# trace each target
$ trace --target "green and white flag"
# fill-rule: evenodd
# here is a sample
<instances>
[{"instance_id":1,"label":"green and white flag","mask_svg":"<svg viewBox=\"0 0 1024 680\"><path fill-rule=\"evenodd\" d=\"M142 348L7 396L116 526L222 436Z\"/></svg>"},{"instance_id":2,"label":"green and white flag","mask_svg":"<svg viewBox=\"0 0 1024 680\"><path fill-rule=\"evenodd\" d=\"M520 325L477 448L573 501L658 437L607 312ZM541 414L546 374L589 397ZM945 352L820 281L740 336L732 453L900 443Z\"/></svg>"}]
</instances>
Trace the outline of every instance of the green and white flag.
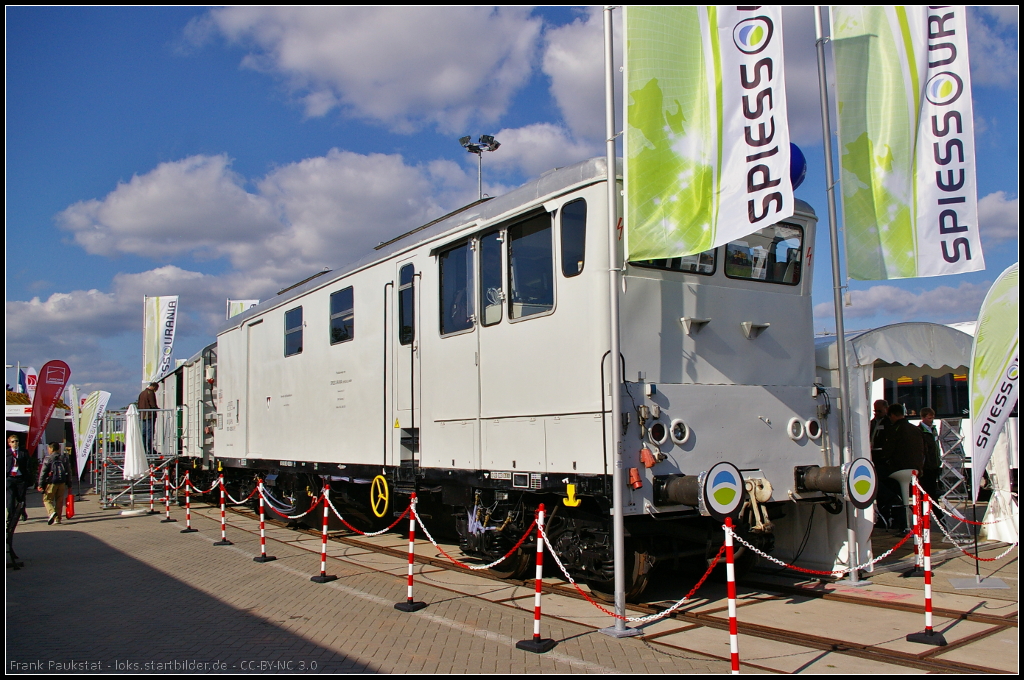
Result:
<instances>
[{"instance_id":1,"label":"green and white flag","mask_svg":"<svg viewBox=\"0 0 1024 680\"><path fill-rule=\"evenodd\" d=\"M229 319L234 316L242 313L250 309L255 307L259 304L259 300L239 300L227 299L226 318Z\"/></svg>"},{"instance_id":2,"label":"green and white flag","mask_svg":"<svg viewBox=\"0 0 1024 680\"><path fill-rule=\"evenodd\" d=\"M980 312L972 352L970 376L970 410L973 440L972 467L974 471L972 498L976 499L982 474L990 459L997 439L1018 399L1019 353L1019 297L1018 262L1002 273L987 293Z\"/></svg>"},{"instance_id":3,"label":"green and white flag","mask_svg":"<svg viewBox=\"0 0 1024 680\"><path fill-rule=\"evenodd\" d=\"M860 280L879 280L955 274L985 269L978 228L972 99L966 28L966 9L962 6L832 6L831 32L836 71L843 215L849 277Z\"/></svg>"},{"instance_id":4,"label":"green and white flag","mask_svg":"<svg viewBox=\"0 0 1024 680\"><path fill-rule=\"evenodd\" d=\"M178 296L165 296L151 297L147 296L144 300L144 314L143 385L153 382L164 376L170 369L175 331L178 302Z\"/></svg>"},{"instance_id":5,"label":"green and white flag","mask_svg":"<svg viewBox=\"0 0 1024 680\"><path fill-rule=\"evenodd\" d=\"M104 391L94 391L86 397L79 413L76 438L77 466L80 476L85 471L85 463L90 453L111 394Z\"/></svg>"},{"instance_id":6,"label":"green and white flag","mask_svg":"<svg viewBox=\"0 0 1024 680\"><path fill-rule=\"evenodd\" d=\"M790 147L784 77L781 7L763 6L751 9L732 6L649 7L627 6L625 12L625 223L627 260L641 260L680 257L708 250L790 217L795 209L790 174Z\"/></svg>"}]
</instances>

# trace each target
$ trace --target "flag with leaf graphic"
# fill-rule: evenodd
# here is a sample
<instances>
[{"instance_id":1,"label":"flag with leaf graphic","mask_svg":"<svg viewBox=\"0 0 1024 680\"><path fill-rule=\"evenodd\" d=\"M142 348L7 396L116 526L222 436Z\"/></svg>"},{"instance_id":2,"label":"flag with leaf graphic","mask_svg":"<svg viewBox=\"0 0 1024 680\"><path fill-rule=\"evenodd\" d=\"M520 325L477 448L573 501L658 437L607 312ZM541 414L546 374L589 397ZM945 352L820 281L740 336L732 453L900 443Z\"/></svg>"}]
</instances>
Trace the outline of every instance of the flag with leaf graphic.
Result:
<instances>
[{"instance_id":1,"label":"flag with leaf graphic","mask_svg":"<svg viewBox=\"0 0 1024 680\"><path fill-rule=\"evenodd\" d=\"M959 6L833 6L831 31L836 73L843 216L849 277L860 280L880 280L955 274L985 269L978 227L973 118L965 7Z\"/></svg>"},{"instance_id":2,"label":"flag with leaf graphic","mask_svg":"<svg viewBox=\"0 0 1024 680\"><path fill-rule=\"evenodd\" d=\"M790 148L784 77L781 8L732 6L660 7L628 6L625 11L625 221L627 259L634 261L693 255L740 238L792 216L794 200L790 176Z\"/></svg>"}]
</instances>

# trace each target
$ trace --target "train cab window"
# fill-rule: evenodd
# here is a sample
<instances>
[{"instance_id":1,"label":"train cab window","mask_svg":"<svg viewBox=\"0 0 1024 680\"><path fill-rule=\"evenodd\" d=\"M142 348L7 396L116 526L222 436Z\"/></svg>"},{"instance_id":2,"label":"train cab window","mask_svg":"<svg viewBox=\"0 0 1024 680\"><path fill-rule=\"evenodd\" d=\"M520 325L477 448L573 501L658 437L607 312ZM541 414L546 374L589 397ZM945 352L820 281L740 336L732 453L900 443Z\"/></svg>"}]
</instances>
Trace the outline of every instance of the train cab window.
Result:
<instances>
[{"instance_id":1,"label":"train cab window","mask_svg":"<svg viewBox=\"0 0 1024 680\"><path fill-rule=\"evenodd\" d=\"M442 335L454 333L472 328L475 320L474 289L474 254L470 241L439 254L440 282L440 331Z\"/></svg>"},{"instance_id":2,"label":"train cab window","mask_svg":"<svg viewBox=\"0 0 1024 680\"><path fill-rule=\"evenodd\" d=\"M503 239L500 232L492 232L480 238L480 302L482 309L481 325L490 326L499 323L503 318L502 255Z\"/></svg>"},{"instance_id":3,"label":"train cab window","mask_svg":"<svg viewBox=\"0 0 1024 680\"><path fill-rule=\"evenodd\" d=\"M285 356L292 356L302 353L303 323L302 306L285 312Z\"/></svg>"},{"instance_id":4,"label":"train cab window","mask_svg":"<svg viewBox=\"0 0 1024 680\"><path fill-rule=\"evenodd\" d=\"M726 277L792 285L799 284L801 275L802 229L794 225L778 224L757 231L739 240L726 244L725 265Z\"/></svg>"},{"instance_id":5,"label":"train cab window","mask_svg":"<svg viewBox=\"0 0 1024 680\"><path fill-rule=\"evenodd\" d=\"M717 259L715 248L697 254L674 258L634 261L630 263L636 266L695 274L706 275L713 275L716 270Z\"/></svg>"},{"instance_id":6,"label":"train cab window","mask_svg":"<svg viewBox=\"0 0 1024 680\"><path fill-rule=\"evenodd\" d=\"M561 211L561 260L562 272L565 277L574 277L583 272L585 257L587 207L585 199L577 199L566 204Z\"/></svg>"},{"instance_id":7,"label":"train cab window","mask_svg":"<svg viewBox=\"0 0 1024 680\"><path fill-rule=\"evenodd\" d=\"M509 315L512 320L553 311L554 306L554 272L551 216L545 213L508 227L508 242Z\"/></svg>"},{"instance_id":8,"label":"train cab window","mask_svg":"<svg viewBox=\"0 0 1024 680\"><path fill-rule=\"evenodd\" d=\"M333 345L354 339L354 321L353 288L349 287L331 294L330 299L330 342Z\"/></svg>"},{"instance_id":9,"label":"train cab window","mask_svg":"<svg viewBox=\"0 0 1024 680\"><path fill-rule=\"evenodd\" d=\"M412 343L415 337L414 318L414 287L413 283L414 275L414 266L410 264L402 267L399 273L399 303L398 307L399 317L399 340L401 345L408 345Z\"/></svg>"}]
</instances>

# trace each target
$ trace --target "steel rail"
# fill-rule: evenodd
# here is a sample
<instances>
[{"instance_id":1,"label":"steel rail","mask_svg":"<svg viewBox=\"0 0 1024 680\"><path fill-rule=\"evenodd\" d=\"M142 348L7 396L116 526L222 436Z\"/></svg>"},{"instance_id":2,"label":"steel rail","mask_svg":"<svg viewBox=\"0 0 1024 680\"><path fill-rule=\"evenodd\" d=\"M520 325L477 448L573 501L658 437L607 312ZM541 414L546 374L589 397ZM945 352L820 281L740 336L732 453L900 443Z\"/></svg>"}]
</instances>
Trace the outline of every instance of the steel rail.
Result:
<instances>
[{"instance_id":1,"label":"steel rail","mask_svg":"<svg viewBox=\"0 0 1024 680\"><path fill-rule=\"evenodd\" d=\"M931 658L950 649L967 645L1016 625L1012 619L955 610L934 610L941 617L992 625L991 629L981 631L944 647L930 649L918 654L897 651L869 644L837 640L828 637L739 621L739 631L750 636L780 642L923 670L950 673L1010 673L997 669L953 660ZM729 619L714 615L725 611L725 606L699 612L679 610L666 617L683 623L722 630L729 630ZM328 540L403 559L408 558L408 550L388 547L334 532ZM844 603L922 613L923 606L859 600L833 593L831 599ZM545 584L541 585L544 593L561 595L577 599L584 599L569 585ZM533 580L506 579L484 572L473 572L477 576L509 585L533 589ZM416 554L414 558L417 563L440 568L447 571L456 571L448 560ZM628 605L631 609L646 613L657 613L667 607L640 603ZM772 584L754 584L769 595L775 591L781 596L787 594L785 587ZM663 634L655 634L639 638L661 646L678 647L658 640ZM233 507L232 512L254 519L259 517L247 508ZM311 529L291 527L295 532L319 536L321 532ZM516 596L492 602L506 604L522 599ZM280 527L287 527L288 523L278 519L266 520ZM697 650L687 650L717 659L722 657ZM821 596L825 594L801 591L795 594ZM743 607L759 604L749 601L739 604ZM554 616L561 620L580 623L569 618ZM744 663L750 667L762 668L756 665Z\"/></svg>"}]
</instances>

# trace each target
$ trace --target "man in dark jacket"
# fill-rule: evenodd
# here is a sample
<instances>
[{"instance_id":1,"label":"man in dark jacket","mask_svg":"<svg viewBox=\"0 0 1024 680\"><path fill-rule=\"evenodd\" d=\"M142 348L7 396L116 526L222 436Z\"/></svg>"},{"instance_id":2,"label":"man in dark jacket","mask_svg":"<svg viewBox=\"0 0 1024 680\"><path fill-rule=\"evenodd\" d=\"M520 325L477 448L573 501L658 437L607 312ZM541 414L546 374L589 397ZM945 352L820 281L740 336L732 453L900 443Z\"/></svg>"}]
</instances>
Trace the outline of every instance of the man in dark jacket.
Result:
<instances>
[{"instance_id":1,"label":"man in dark jacket","mask_svg":"<svg viewBox=\"0 0 1024 680\"><path fill-rule=\"evenodd\" d=\"M60 443L55 442L48 444L49 452L40 468L37 489L43 493L44 504L49 515L48 524L61 524L67 492L71 482L71 471L70 462L66 453L62 451Z\"/></svg>"},{"instance_id":2,"label":"man in dark jacket","mask_svg":"<svg viewBox=\"0 0 1024 680\"><path fill-rule=\"evenodd\" d=\"M27 451L21 447L19 437L15 434L11 434L8 438L5 467L8 522L17 514L27 520L27 513L25 513L25 496L32 472L30 468L31 460Z\"/></svg>"},{"instance_id":3,"label":"man in dark jacket","mask_svg":"<svg viewBox=\"0 0 1024 680\"><path fill-rule=\"evenodd\" d=\"M137 401L137 405L140 412L140 417L144 446L147 455L156 454L153 444L153 440L156 412L159 407L156 397L156 393L159 387L158 383L150 383L140 394Z\"/></svg>"},{"instance_id":4,"label":"man in dark jacket","mask_svg":"<svg viewBox=\"0 0 1024 680\"><path fill-rule=\"evenodd\" d=\"M924 447L924 459L921 485L934 501L940 497L939 479L942 465L941 451L938 442L938 428L935 422L935 411L929 407L921 408L921 424L917 427L921 430Z\"/></svg>"},{"instance_id":5,"label":"man in dark jacket","mask_svg":"<svg viewBox=\"0 0 1024 680\"><path fill-rule=\"evenodd\" d=\"M906 420L903 406L899 404L889 405L888 413L891 424L886 429L886 435L883 447L883 456L890 469L886 472L891 473L899 470L914 469L921 475L924 467L925 444L921 431Z\"/></svg>"}]
</instances>

